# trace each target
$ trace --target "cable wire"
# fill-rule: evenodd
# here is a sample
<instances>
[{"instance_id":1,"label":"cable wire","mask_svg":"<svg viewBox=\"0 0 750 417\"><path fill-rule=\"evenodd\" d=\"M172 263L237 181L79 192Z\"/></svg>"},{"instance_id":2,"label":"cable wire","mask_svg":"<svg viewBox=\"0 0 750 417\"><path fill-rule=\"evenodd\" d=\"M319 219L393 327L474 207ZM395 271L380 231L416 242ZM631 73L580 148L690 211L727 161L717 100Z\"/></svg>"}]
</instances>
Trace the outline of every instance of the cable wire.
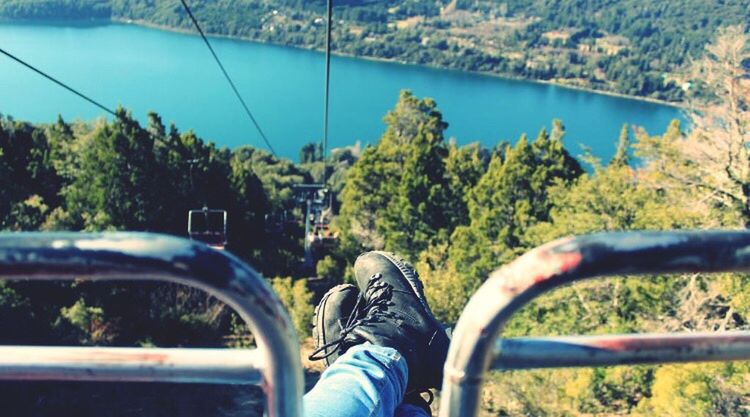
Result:
<instances>
[{"instance_id":1,"label":"cable wire","mask_svg":"<svg viewBox=\"0 0 750 417\"><path fill-rule=\"evenodd\" d=\"M62 82L49 75L5 50L0 47L0 52L15 61L51 81L63 88L85 100L117 118L119 116L112 110Z\"/></svg>"},{"instance_id":2,"label":"cable wire","mask_svg":"<svg viewBox=\"0 0 750 417\"><path fill-rule=\"evenodd\" d=\"M322 157L324 162L323 181L324 185L328 186L328 170L327 168L328 162L326 157L328 145L329 125L329 106L330 84L331 49L332 27L332 4L333 0L327 0L327 30L326 34L325 67L324 106L323 147Z\"/></svg>"},{"instance_id":3,"label":"cable wire","mask_svg":"<svg viewBox=\"0 0 750 417\"><path fill-rule=\"evenodd\" d=\"M218 56L214 50L200 25L195 17L186 1L187 0L181 0L182 5L189 16L222 72L245 111L262 138L268 148L274 156L278 158L278 156L247 105L245 101L242 97Z\"/></svg>"}]
</instances>

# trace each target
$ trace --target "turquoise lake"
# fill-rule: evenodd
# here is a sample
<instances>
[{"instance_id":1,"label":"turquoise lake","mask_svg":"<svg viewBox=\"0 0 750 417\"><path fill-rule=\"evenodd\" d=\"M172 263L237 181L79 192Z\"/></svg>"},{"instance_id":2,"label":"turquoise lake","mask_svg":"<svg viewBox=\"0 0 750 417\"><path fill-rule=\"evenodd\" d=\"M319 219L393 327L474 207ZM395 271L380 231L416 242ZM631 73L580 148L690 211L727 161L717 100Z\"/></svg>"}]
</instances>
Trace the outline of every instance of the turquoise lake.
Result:
<instances>
[{"instance_id":1,"label":"turquoise lake","mask_svg":"<svg viewBox=\"0 0 750 417\"><path fill-rule=\"evenodd\" d=\"M643 126L652 134L662 133L671 119L682 117L678 108L535 83L460 72L334 56L332 65L330 147L347 146L356 142L373 143L384 133L383 115L396 103L400 89L411 89L416 95L434 97L450 126L446 134L461 144L479 141L489 147L501 140L515 141L524 132L532 137L558 117L567 127L566 147L575 155L581 155L584 146L605 160L612 155L623 123ZM158 111L166 123L174 121L180 130L193 129L198 135L222 146L264 146L199 37L122 24L82 25L71 26L4 23L0 25L0 46L112 108L118 105L131 109L136 117L144 121L148 111ZM281 155L297 161L301 145L322 138L322 115L324 55L316 52L278 46L217 38L212 43L276 151ZM53 122L59 113L67 120L105 117L104 112L5 57L0 56L0 113L35 122Z\"/></svg>"}]
</instances>

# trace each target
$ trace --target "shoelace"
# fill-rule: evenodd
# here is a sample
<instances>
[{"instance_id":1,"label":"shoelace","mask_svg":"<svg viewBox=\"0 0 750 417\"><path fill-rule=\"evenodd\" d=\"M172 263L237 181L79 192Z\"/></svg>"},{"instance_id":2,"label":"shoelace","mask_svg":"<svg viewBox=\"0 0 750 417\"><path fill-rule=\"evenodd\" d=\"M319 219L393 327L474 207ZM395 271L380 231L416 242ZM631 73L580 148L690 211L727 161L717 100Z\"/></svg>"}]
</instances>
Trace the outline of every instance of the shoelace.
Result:
<instances>
[{"instance_id":1,"label":"shoelace","mask_svg":"<svg viewBox=\"0 0 750 417\"><path fill-rule=\"evenodd\" d=\"M369 281L364 296L360 294L354 307L342 329L339 338L321 346L312 352L308 358L311 361L323 360L336 353L346 337L350 333L357 327L365 323L372 321L380 316L390 317L391 316L387 311L392 291L392 286L379 279L383 276L379 274L374 274ZM364 306L360 309L363 299L365 302Z\"/></svg>"}]
</instances>

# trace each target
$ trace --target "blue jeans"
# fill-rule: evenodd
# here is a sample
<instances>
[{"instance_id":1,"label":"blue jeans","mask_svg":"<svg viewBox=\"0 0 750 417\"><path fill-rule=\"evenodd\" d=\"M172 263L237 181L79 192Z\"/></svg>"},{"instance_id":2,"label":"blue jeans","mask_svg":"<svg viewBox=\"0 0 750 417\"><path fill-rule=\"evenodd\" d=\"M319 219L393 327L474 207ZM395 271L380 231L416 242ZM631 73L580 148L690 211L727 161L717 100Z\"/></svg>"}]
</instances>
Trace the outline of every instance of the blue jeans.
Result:
<instances>
[{"instance_id":1,"label":"blue jeans","mask_svg":"<svg viewBox=\"0 0 750 417\"><path fill-rule=\"evenodd\" d=\"M409 404L401 404L408 380L408 370L406 361L395 349L367 344L352 347L326 370L311 391L304 396L304 417L429 417L424 410Z\"/></svg>"}]
</instances>

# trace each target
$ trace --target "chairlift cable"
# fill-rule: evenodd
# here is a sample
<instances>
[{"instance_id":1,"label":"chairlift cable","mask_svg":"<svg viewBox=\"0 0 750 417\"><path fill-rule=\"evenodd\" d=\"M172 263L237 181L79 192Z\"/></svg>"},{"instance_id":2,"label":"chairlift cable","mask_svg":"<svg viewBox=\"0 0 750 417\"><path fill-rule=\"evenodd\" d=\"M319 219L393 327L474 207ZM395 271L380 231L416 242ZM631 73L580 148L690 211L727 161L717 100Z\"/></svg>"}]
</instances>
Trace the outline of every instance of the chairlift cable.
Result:
<instances>
[{"instance_id":1,"label":"chairlift cable","mask_svg":"<svg viewBox=\"0 0 750 417\"><path fill-rule=\"evenodd\" d=\"M0 47L0 53L6 56L58 85L63 88L85 100L117 118L119 116L112 110L93 99L60 81L44 72L5 50Z\"/></svg>"},{"instance_id":2,"label":"chairlift cable","mask_svg":"<svg viewBox=\"0 0 750 417\"><path fill-rule=\"evenodd\" d=\"M326 157L328 144L329 124L329 106L330 84L331 47L332 31L332 4L333 0L327 0L327 21L326 30L325 69L324 100L324 112L323 149L321 157L323 158L323 182L324 186L328 186L328 175L327 168L328 162Z\"/></svg>"},{"instance_id":3,"label":"chairlift cable","mask_svg":"<svg viewBox=\"0 0 750 417\"><path fill-rule=\"evenodd\" d=\"M278 158L278 156L255 118L241 95L232 79L229 75L221 61L211 45L203 30L191 10L186 0L180 0L183 6L212 55L242 106L251 121L257 130L270 151L274 156Z\"/></svg>"},{"instance_id":4,"label":"chairlift cable","mask_svg":"<svg viewBox=\"0 0 750 417\"><path fill-rule=\"evenodd\" d=\"M0 53L5 55L42 76L67 90L110 114L120 119L120 116L116 112L98 102L46 73L17 57L4 49L0 48ZM172 144L156 136L155 140L159 141L166 145L174 148Z\"/></svg>"}]
</instances>

